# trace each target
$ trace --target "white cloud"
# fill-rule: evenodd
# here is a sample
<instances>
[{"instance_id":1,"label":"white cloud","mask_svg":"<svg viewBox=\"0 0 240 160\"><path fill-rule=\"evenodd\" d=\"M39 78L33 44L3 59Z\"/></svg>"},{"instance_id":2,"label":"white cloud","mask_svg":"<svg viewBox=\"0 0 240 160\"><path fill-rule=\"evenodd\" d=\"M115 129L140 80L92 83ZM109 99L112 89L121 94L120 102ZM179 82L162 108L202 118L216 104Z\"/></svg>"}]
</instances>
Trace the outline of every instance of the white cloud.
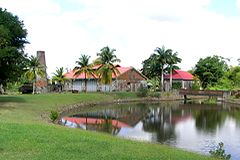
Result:
<instances>
[{"instance_id":1,"label":"white cloud","mask_svg":"<svg viewBox=\"0 0 240 160\"><path fill-rule=\"evenodd\" d=\"M69 68L73 68L77 59L82 53L91 55L92 59L96 58L96 53L103 47L107 45L117 49L116 55L122 60L122 66L133 66L140 69L142 61L149 57L155 48L164 45L168 48L178 51L183 61L180 66L184 69L190 69L197 62L199 58L214 54L218 54L227 57L239 58L238 53L240 50L237 43L240 36L240 21L239 17L231 18L227 18L214 12L207 10L206 7L210 2L210 0L167 0L130 0L100 0L70 0L64 3L70 3L80 10L66 10L64 6L50 0L37 1L25 0L21 1L13 0L0 0L0 6L6 7L10 11L19 16L24 22L29 34L28 38L31 44L27 45L26 51L34 55L37 50L45 50L46 54L48 69L48 73L54 72L55 68L63 66Z\"/></svg>"},{"instance_id":2,"label":"white cloud","mask_svg":"<svg viewBox=\"0 0 240 160\"><path fill-rule=\"evenodd\" d=\"M240 8L240 0L236 0L236 5L239 10Z\"/></svg>"}]
</instances>

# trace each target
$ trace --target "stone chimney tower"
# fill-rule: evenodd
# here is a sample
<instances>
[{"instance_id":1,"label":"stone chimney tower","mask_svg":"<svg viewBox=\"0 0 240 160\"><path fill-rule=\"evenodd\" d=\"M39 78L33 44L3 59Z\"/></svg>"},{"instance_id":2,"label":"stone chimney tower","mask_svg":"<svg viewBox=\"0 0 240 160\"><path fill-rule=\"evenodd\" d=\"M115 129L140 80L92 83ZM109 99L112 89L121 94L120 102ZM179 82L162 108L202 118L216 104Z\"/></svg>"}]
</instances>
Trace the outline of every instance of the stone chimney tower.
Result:
<instances>
[{"instance_id":1,"label":"stone chimney tower","mask_svg":"<svg viewBox=\"0 0 240 160\"><path fill-rule=\"evenodd\" d=\"M37 56L39 60L39 62L44 68L44 76L42 77L37 77L36 85L36 89L37 93L46 93L48 90L47 86L48 86L47 74L46 69L47 68L46 63L45 55L45 51L37 51Z\"/></svg>"}]
</instances>

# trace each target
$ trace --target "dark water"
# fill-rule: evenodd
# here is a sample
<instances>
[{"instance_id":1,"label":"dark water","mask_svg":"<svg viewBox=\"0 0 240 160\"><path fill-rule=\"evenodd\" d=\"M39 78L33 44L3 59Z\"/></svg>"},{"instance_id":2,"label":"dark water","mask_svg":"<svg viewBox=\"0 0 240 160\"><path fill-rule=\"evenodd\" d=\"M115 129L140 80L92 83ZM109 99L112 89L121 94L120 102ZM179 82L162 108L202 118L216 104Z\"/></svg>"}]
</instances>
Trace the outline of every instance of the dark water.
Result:
<instances>
[{"instance_id":1,"label":"dark water","mask_svg":"<svg viewBox=\"0 0 240 160\"><path fill-rule=\"evenodd\" d=\"M240 108L234 107L227 104L221 104L209 105L197 103L191 104L184 104L180 102L165 103L158 104L122 104L100 108L87 112L83 112L68 116L62 118L62 123L67 126L72 127L76 127L89 130L104 132L114 135L126 138L160 143L182 148L186 150L195 151L201 153L207 154L217 146L219 142L223 142L226 153L231 154L233 160L240 159Z\"/></svg>"}]
</instances>

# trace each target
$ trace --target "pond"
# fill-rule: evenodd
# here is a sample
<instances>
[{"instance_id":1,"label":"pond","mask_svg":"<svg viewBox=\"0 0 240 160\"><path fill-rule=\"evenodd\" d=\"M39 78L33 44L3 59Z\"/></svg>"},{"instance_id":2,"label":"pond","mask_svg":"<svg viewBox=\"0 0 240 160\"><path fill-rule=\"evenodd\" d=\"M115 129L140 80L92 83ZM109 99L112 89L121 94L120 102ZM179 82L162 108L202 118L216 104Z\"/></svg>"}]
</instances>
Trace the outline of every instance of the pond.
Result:
<instances>
[{"instance_id":1,"label":"pond","mask_svg":"<svg viewBox=\"0 0 240 160\"><path fill-rule=\"evenodd\" d=\"M106 132L113 135L130 139L145 141L164 144L188 150L205 154L209 154L209 151L214 149L220 142L224 142L224 148L227 154L231 154L233 160L236 159L240 159L240 108L234 107L227 104L210 104L192 103L184 104L181 102L165 102L157 104L118 104L102 107L99 106L87 112L82 112L67 116L62 117L61 123L65 126L102 132Z\"/></svg>"}]
</instances>

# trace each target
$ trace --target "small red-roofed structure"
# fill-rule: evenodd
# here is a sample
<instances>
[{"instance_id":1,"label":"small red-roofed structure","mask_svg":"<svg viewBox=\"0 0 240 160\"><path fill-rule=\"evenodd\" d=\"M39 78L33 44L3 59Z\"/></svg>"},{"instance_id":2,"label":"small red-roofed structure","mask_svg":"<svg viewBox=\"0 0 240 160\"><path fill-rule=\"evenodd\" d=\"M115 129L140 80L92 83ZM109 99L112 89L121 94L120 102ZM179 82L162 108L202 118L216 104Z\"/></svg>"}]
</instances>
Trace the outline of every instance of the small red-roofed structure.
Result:
<instances>
[{"instance_id":1,"label":"small red-roofed structure","mask_svg":"<svg viewBox=\"0 0 240 160\"><path fill-rule=\"evenodd\" d=\"M192 84L194 80L194 76L190 73L186 71L178 70L173 70L172 76L172 80L173 84L176 83L174 84L179 83L181 83L181 88L188 89L186 88L191 88L192 86ZM168 74L164 76L165 86L165 90L169 90L170 82L170 75Z\"/></svg>"},{"instance_id":2,"label":"small red-roofed structure","mask_svg":"<svg viewBox=\"0 0 240 160\"><path fill-rule=\"evenodd\" d=\"M104 91L135 91L142 85L146 85L146 82L147 78L134 68L132 67L122 67L118 65L117 68L119 72L117 75L113 74L112 73L112 77L113 83L109 85L100 84L98 75L95 74L86 78L89 80L87 82L87 91L89 92ZM65 77L69 79L70 81L65 84L64 89L70 91L70 90L80 92L84 90L84 82L85 77L84 73L83 73L79 75L75 75L76 71L72 70L65 74ZM94 65L93 69L97 69L99 67L95 66Z\"/></svg>"}]
</instances>

